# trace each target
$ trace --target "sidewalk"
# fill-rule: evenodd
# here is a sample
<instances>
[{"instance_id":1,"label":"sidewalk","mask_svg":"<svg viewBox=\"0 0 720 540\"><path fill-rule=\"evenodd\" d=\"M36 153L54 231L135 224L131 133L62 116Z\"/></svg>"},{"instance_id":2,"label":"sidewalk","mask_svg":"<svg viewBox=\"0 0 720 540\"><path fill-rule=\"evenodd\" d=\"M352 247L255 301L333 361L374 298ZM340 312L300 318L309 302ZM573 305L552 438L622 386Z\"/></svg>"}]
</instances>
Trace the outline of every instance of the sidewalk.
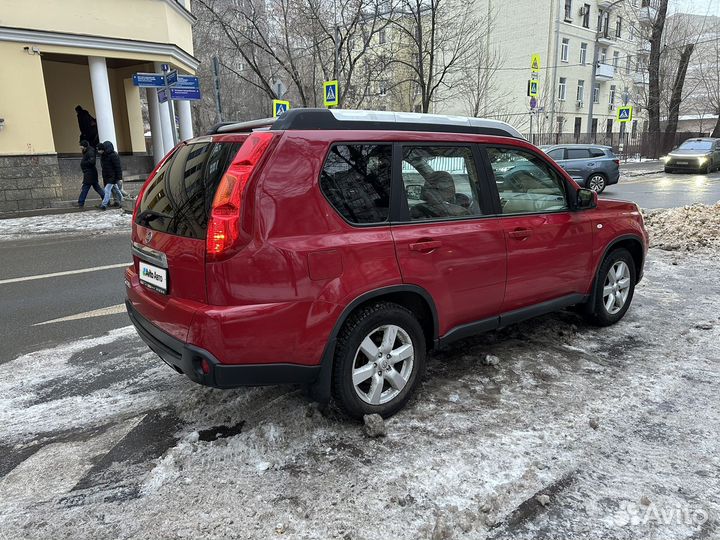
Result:
<instances>
[{"instance_id":1,"label":"sidewalk","mask_svg":"<svg viewBox=\"0 0 720 540\"><path fill-rule=\"evenodd\" d=\"M644 160L641 162L631 161L625 162L621 160L620 165L620 172L622 177L630 178L663 172L664 164L661 160Z\"/></svg>"}]
</instances>

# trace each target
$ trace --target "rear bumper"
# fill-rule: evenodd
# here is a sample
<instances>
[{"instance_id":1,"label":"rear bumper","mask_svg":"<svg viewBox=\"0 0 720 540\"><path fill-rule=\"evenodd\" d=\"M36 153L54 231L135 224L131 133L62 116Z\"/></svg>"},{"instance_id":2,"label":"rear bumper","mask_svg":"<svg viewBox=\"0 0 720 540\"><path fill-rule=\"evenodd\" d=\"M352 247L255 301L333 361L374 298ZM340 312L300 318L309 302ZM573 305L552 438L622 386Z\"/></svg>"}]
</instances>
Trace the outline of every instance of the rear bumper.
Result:
<instances>
[{"instance_id":1,"label":"rear bumper","mask_svg":"<svg viewBox=\"0 0 720 540\"><path fill-rule=\"evenodd\" d=\"M132 305L130 301L126 301L126 308L131 321L146 344L169 365L195 382L207 386L219 388L231 388L243 386L256 386L280 384L309 384L316 380L320 371L320 366L309 366L284 363L228 365L221 362L206 350L181 341L160 329L142 316ZM203 363L207 371L203 371Z\"/></svg>"}]
</instances>

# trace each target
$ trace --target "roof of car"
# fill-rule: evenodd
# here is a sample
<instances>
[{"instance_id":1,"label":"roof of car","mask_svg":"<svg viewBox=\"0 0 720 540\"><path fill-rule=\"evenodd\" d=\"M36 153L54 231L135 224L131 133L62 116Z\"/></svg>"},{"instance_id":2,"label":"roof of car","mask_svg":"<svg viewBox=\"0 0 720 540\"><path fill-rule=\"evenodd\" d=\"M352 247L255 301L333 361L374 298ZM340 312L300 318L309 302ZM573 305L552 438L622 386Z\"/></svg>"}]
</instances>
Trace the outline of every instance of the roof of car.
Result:
<instances>
[{"instance_id":1,"label":"roof of car","mask_svg":"<svg viewBox=\"0 0 720 540\"><path fill-rule=\"evenodd\" d=\"M284 130L373 130L396 131L417 131L463 133L490 135L518 138L522 138L520 132L508 124L497 120L469 117L386 111L366 111L362 110L297 108L286 111L276 118L270 118L245 122L226 122L214 126L208 134L217 134L247 132L257 129Z\"/></svg>"},{"instance_id":2,"label":"roof of car","mask_svg":"<svg viewBox=\"0 0 720 540\"><path fill-rule=\"evenodd\" d=\"M703 142L711 142L719 140L719 139L711 137L699 137L697 138L691 138L687 139L680 144L684 144L686 142L694 142L692 141L698 142L702 141Z\"/></svg>"},{"instance_id":3,"label":"roof of car","mask_svg":"<svg viewBox=\"0 0 720 540\"><path fill-rule=\"evenodd\" d=\"M596 148L611 149L612 147L608 145L596 144L578 144L572 143L574 144L564 144L546 145L539 147L544 150L549 150L559 148Z\"/></svg>"}]
</instances>

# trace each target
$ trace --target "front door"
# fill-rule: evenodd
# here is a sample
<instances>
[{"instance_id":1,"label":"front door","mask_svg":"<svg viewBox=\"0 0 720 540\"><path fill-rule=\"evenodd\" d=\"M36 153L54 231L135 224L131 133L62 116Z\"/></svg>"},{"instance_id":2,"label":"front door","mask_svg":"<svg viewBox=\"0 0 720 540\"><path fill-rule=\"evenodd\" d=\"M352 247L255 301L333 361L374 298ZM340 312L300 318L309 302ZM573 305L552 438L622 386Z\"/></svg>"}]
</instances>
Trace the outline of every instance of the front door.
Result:
<instances>
[{"instance_id":1,"label":"front door","mask_svg":"<svg viewBox=\"0 0 720 540\"><path fill-rule=\"evenodd\" d=\"M571 211L568 197L574 195L562 177L542 158L529 150L489 145L485 148L488 160L495 176L502 224L507 241L508 258L506 291L502 309L503 313L575 293L583 293L591 267L592 241L592 224L587 213Z\"/></svg>"},{"instance_id":2,"label":"front door","mask_svg":"<svg viewBox=\"0 0 720 540\"><path fill-rule=\"evenodd\" d=\"M404 282L422 287L431 294L437 307L440 337L456 327L498 315L504 295L506 264L506 250L504 234L500 220L488 216L492 211L492 196L486 182L478 183L477 149L471 145L435 144L427 145L414 143L398 145L394 165L402 180L394 183L401 186L400 209L400 222L392 225L397 256Z\"/></svg>"}]
</instances>

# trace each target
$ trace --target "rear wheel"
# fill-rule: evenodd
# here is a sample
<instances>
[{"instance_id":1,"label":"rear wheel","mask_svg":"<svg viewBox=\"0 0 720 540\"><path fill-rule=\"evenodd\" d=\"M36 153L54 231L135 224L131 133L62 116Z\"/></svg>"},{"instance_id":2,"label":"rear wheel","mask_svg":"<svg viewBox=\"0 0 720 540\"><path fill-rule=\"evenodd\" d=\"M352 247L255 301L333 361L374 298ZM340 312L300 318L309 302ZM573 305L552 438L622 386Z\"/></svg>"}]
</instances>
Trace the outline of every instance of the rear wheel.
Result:
<instances>
[{"instance_id":1,"label":"rear wheel","mask_svg":"<svg viewBox=\"0 0 720 540\"><path fill-rule=\"evenodd\" d=\"M664 171L666 174L670 174L674 172L674 170L670 168L666 167L664 167Z\"/></svg>"},{"instance_id":2,"label":"rear wheel","mask_svg":"<svg viewBox=\"0 0 720 540\"><path fill-rule=\"evenodd\" d=\"M590 323L600 326L607 326L618 322L625 314L629 308L633 297L636 280L636 270L634 261L630 253L625 249L616 249L607 255L600 268L595 285L594 302L585 306L585 315Z\"/></svg>"},{"instance_id":3,"label":"rear wheel","mask_svg":"<svg viewBox=\"0 0 720 540\"><path fill-rule=\"evenodd\" d=\"M365 307L350 316L339 336L335 356L333 376L333 394L340 407L350 416L358 419L367 414L379 414L384 417L391 416L403 408L420 383L424 369L426 352L424 335L420 324L412 312L397 304L382 302Z\"/></svg>"},{"instance_id":4,"label":"rear wheel","mask_svg":"<svg viewBox=\"0 0 720 540\"><path fill-rule=\"evenodd\" d=\"M597 193L601 193L605 189L606 185L606 180L603 174L596 173L591 175L587 182L588 188Z\"/></svg>"}]
</instances>

